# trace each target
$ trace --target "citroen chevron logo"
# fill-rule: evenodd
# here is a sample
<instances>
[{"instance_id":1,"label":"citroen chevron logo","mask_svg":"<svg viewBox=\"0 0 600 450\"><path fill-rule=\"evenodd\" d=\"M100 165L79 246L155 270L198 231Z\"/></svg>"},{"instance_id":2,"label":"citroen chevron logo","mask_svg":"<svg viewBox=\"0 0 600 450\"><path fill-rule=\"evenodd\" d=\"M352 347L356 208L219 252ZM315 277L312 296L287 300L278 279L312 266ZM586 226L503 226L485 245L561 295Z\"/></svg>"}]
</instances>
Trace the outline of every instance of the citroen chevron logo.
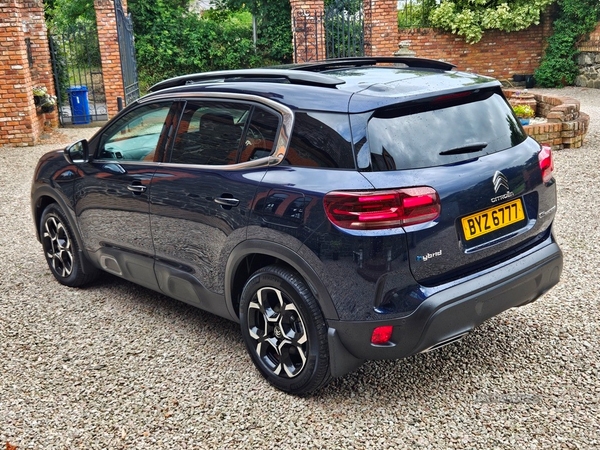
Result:
<instances>
[{"instance_id":1,"label":"citroen chevron logo","mask_svg":"<svg viewBox=\"0 0 600 450\"><path fill-rule=\"evenodd\" d=\"M509 190L509 186L507 177L501 172L500 171L496 171L493 177L493 183L495 192L498 193L499 189L503 186L507 191Z\"/></svg>"}]
</instances>

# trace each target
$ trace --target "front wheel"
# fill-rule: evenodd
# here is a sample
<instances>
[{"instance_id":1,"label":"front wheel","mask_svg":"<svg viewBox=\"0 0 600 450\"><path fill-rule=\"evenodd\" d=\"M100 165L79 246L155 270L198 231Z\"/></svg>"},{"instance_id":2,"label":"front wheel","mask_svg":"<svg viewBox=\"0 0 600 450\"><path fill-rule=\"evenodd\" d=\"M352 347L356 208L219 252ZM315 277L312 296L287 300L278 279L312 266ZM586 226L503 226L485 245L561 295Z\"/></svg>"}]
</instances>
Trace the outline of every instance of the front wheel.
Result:
<instances>
[{"instance_id":1,"label":"front wheel","mask_svg":"<svg viewBox=\"0 0 600 450\"><path fill-rule=\"evenodd\" d=\"M327 341L327 327L318 303L299 274L292 270L279 266L269 266L256 271L246 283L241 296L240 309L241 330L248 351L255 365L264 377L273 385L283 391L299 395L312 393L330 381L329 356Z\"/></svg>"},{"instance_id":2,"label":"front wheel","mask_svg":"<svg viewBox=\"0 0 600 450\"><path fill-rule=\"evenodd\" d=\"M62 210L58 205L53 203L46 207L42 215L40 226L40 235L45 256L49 267L53 275L62 284L73 287L80 286L93 280L97 276L98 270L88 270L88 273L84 273L81 259L83 256L79 251L77 242L67 220Z\"/></svg>"}]
</instances>

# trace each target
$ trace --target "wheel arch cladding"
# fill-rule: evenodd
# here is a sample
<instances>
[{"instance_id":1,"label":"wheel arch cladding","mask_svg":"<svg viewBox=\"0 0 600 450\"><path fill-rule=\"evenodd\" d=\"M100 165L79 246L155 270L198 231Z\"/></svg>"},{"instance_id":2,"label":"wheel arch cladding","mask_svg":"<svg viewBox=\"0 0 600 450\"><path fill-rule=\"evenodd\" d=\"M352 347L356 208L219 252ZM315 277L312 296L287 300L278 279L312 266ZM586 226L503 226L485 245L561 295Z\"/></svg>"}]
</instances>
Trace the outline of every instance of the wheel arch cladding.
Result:
<instances>
[{"instance_id":1,"label":"wheel arch cladding","mask_svg":"<svg viewBox=\"0 0 600 450\"><path fill-rule=\"evenodd\" d=\"M275 263L285 265L299 273L317 301L326 320L339 320L338 314L329 293L319 276L308 262L297 252L280 244L262 240L248 240L239 244L233 249L227 262L225 273L225 296L231 316L239 318L239 300L243 286L252 273L261 268Z\"/></svg>"}]
</instances>

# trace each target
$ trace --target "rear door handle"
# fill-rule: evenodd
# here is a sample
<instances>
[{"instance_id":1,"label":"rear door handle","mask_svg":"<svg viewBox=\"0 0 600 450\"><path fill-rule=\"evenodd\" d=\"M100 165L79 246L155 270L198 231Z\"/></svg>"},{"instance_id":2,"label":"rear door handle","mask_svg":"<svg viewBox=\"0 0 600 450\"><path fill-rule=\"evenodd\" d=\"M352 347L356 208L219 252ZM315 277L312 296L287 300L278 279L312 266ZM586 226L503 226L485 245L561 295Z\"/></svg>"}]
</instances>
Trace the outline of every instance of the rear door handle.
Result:
<instances>
[{"instance_id":1,"label":"rear door handle","mask_svg":"<svg viewBox=\"0 0 600 450\"><path fill-rule=\"evenodd\" d=\"M231 207L238 206L240 201L238 199L232 198L226 198L220 197L214 199L214 202L221 205Z\"/></svg>"}]
</instances>

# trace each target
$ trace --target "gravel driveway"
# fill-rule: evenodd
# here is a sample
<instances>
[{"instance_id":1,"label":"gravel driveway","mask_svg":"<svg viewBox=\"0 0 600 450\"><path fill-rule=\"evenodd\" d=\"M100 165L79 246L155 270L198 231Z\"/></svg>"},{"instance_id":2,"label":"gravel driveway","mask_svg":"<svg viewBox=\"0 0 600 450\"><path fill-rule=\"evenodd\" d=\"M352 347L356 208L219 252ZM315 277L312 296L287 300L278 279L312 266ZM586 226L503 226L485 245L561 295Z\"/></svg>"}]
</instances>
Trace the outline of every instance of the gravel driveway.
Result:
<instances>
[{"instance_id":1,"label":"gravel driveway","mask_svg":"<svg viewBox=\"0 0 600 450\"><path fill-rule=\"evenodd\" d=\"M48 145L25 148L0 148L0 448L7 442L21 449L213 449L361 448L585 449L600 448L600 213L600 90L569 88L558 92L580 99L583 110L593 118L584 148L555 152L556 177L559 184L559 207L555 228L566 259L561 283L537 302L492 319L458 344L400 361L367 363L358 371L335 381L315 397L295 398L271 388L252 367L236 325L107 274L86 289L69 289L55 282L46 265L30 219L29 192L34 165L43 153L64 144L55 139ZM61 130L63 142L91 134L89 130Z\"/></svg>"}]
</instances>

